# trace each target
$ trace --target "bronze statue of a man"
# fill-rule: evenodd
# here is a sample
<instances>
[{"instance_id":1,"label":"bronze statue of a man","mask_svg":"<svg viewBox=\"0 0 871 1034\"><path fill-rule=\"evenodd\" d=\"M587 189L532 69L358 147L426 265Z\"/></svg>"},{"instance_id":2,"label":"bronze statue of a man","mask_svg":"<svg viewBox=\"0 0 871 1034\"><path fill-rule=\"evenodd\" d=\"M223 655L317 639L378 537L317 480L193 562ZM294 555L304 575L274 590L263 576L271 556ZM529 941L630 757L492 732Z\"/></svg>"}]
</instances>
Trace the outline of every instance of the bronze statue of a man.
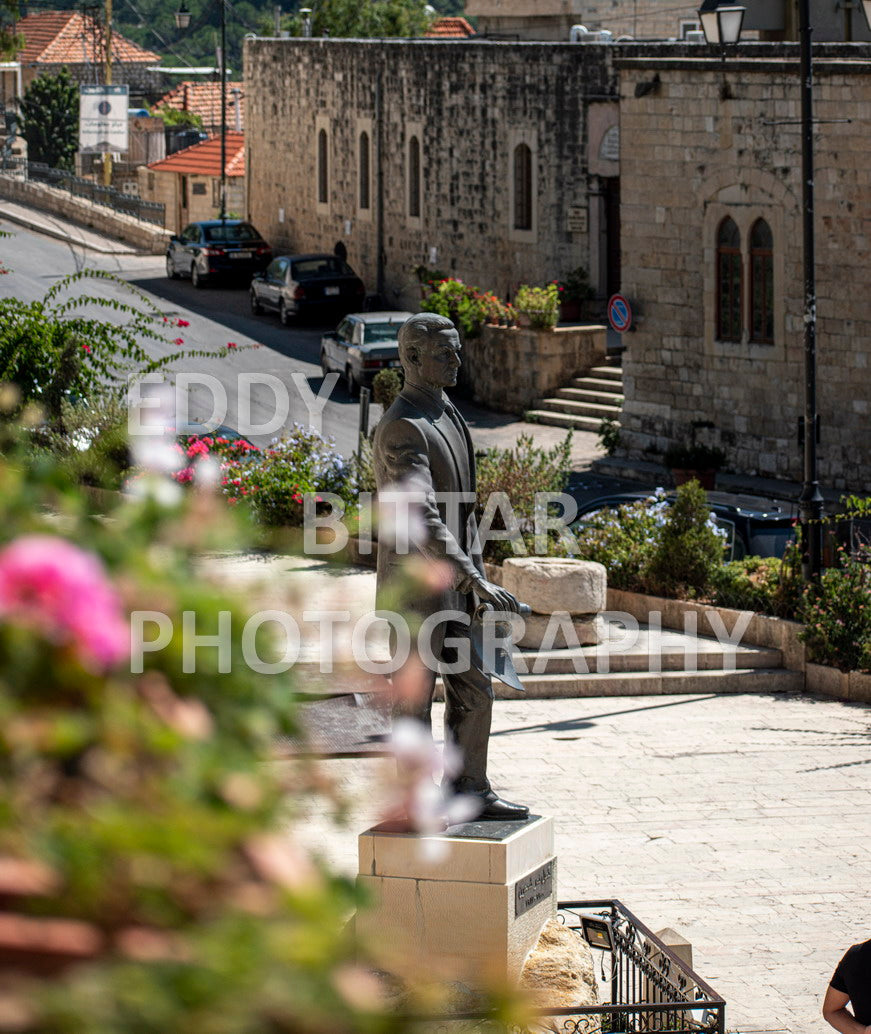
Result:
<instances>
[{"instance_id":1,"label":"bronze statue of a man","mask_svg":"<svg viewBox=\"0 0 871 1034\"><path fill-rule=\"evenodd\" d=\"M461 345L452 321L433 313L420 313L410 318L399 331L399 355L405 378L404 388L379 422L374 439L374 466L378 492L408 486L418 502L423 528L410 550L447 566L451 581L446 589L417 597L410 605L420 619L451 610L471 618L479 602L488 602L498 611L519 611L521 606L514 596L485 578L475 519L475 456L466 424L443 390L457 384ZM470 623L453 618L436 624L430 641L433 658L445 664L466 669L451 673L443 671L446 739L460 748L463 766L445 789L480 799L479 818L494 820L522 820L528 818L528 808L501 799L491 788L486 772L493 699L491 678L472 650L459 650L457 643L470 638ZM394 584L405 559L388 542L379 542L377 576L379 597ZM397 702L399 713L417 718L431 729L431 706L437 672L427 668L422 692L410 703ZM469 656L469 666L455 664L458 654Z\"/></svg>"}]
</instances>

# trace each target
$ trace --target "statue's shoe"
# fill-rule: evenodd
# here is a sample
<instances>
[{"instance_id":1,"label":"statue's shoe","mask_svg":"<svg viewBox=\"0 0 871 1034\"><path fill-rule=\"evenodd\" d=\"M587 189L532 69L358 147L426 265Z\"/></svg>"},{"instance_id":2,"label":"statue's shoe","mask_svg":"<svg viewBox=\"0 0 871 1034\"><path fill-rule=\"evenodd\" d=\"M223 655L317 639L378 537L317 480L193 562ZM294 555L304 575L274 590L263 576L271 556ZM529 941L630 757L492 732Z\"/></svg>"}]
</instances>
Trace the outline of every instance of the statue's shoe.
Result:
<instances>
[{"instance_id":1,"label":"statue's shoe","mask_svg":"<svg viewBox=\"0 0 871 1034\"><path fill-rule=\"evenodd\" d=\"M529 817L529 807L503 800L490 788L483 793L470 795L478 798L481 804L481 810L477 817L478 820L505 821L523 821Z\"/></svg>"}]
</instances>

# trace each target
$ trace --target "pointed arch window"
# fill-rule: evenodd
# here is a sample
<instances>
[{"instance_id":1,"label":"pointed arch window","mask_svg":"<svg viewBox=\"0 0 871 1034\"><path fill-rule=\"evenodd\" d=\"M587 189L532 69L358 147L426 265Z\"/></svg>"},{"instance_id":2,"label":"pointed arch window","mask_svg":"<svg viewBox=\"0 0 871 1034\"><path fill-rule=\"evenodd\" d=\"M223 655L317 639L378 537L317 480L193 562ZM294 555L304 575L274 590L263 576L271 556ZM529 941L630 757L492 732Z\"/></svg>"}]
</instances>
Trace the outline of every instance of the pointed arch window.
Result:
<instances>
[{"instance_id":1,"label":"pointed arch window","mask_svg":"<svg viewBox=\"0 0 871 1034\"><path fill-rule=\"evenodd\" d=\"M717 337L723 341L741 341L742 333L742 320L741 316L743 288L742 279L742 261L740 243L740 233L736 224L731 218L727 217L720 223L717 236Z\"/></svg>"},{"instance_id":2,"label":"pointed arch window","mask_svg":"<svg viewBox=\"0 0 871 1034\"><path fill-rule=\"evenodd\" d=\"M369 133L364 131L360 134L359 141L359 207L364 210L370 208L370 154Z\"/></svg>"},{"instance_id":3,"label":"pointed arch window","mask_svg":"<svg viewBox=\"0 0 871 1034\"><path fill-rule=\"evenodd\" d=\"M767 222L760 218L753 224L750 234L750 340L755 343L774 343L773 297L773 235Z\"/></svg>"},{"instance_id":4,"label":"pointed arch window","mask_svg":"<svg viewBox=\"0 0 871 1034\"><path fill-rule=\"evenodd\" d=\"M514 186L514 212L513 217L514 229L521 230L531 230L533 225L532 198L532 151L526 143L519 143L514 150L514 166L513 170Z\"/></svg>"}]
</instances>

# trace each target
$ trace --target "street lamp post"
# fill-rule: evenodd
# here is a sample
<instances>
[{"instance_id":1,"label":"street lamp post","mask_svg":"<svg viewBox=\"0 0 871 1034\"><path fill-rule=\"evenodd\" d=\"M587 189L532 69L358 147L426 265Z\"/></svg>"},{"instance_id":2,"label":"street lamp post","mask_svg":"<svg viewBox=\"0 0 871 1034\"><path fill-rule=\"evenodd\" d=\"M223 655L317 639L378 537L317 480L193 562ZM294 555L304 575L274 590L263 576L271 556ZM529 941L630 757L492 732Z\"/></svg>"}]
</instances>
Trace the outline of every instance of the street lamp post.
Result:
<instances>
[{"instance_id":1,"label":"street lamp post","mask_svg":"<svg viewBox=\"0 0 871 1034\"><path fill-rule=\"evenodd\" d=\"M221 33L220 56L220 81L221 87L220 108L221 112L220 135L220 213L219 217L223 222L226 218L226 95L227 91L226 70L226 0L218 0L220 7L220 27ZM182 30L189 28L192 13L187 9L186 0L181 0L179 8L175 13L176 27Z\"/></svg>"}]
</instances>

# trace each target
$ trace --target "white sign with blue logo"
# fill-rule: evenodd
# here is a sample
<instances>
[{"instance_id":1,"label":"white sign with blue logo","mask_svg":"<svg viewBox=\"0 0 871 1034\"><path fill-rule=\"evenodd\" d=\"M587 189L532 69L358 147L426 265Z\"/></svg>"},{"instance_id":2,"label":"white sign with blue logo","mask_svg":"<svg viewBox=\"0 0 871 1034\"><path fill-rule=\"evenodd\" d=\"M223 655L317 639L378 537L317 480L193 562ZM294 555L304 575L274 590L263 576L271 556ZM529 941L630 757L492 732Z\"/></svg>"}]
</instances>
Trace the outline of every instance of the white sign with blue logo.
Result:
<instances>
[{"instance_id":1,"label":"white sign with blue logo","mask_svg":"<svg viewBox=\"0 0 871 1034\"><path fill-rule=\"evenodd\" d=\"M80 89L80 115L79 150L84 153L126 152L128 148L128 120L129 90L128 85L94 86L82 85Z\"/></svg>"}]
</instances>

